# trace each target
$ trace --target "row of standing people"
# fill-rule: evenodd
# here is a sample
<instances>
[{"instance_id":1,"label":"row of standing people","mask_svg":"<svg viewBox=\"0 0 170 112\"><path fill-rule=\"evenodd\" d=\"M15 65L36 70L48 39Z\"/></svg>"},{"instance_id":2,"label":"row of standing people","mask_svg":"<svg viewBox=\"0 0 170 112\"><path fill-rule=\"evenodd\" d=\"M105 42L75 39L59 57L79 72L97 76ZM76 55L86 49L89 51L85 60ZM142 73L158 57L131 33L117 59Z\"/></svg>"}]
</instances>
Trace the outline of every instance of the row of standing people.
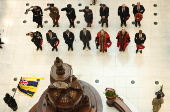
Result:
<instances>
[{"instance_id":1,"label":"row of standing people","mask_svg":"<svg viewBox=\"0 0 170 112\"><path fill-rule=\"evenodd\" d=\"M100 52L107 52L107 48L109 48L112 44L112 42L109 35L106 31L102 30L98 32L96 37L95 40L96 45L96 49L99 49ZM129 33L124 29L120 30L122 31L119 31L116 37L117 41L117 47L118 47L120 52L124 52L126 48L129 44L131 40L130 39ZM80 40L82 41L84 46L83 47L83 51L87 46L90 51L91 49L90 44L91 38L92 40L91 32L85 28L82 28L84 29L80 31L79 36ZM48 44L49 42L52 47L52 51L56 50L57 52L58 50L58 46L60 42L60 41L57 36L56 33L52 32L52 30L50 30L46 33L46 37ZM42 50L42 46L43 40L42 34L38 31L33 31L26 34L27 36L31 36L32 37L31 41L37 46L37 50ZM136 33L135 36L134 40L137 46L136 53L138 52L142 53L142 49L144 48L144 45L143 45L146 39L146 36L143 32L142 34L142 30L139 30L139 33ZM64 33L63 31L63 37L65 41L65 42L68 46L68 51L71 50L73 51L73 43L75 39L74 33L68 30L67 29Z\"/></svg>"},{"instance_id":2,"label":"row of standing people","mask_svg":"<svg viewBox=\"0 0 170 112\"><path fill-rule=\"evenodd\" d=\"M30 7L32 8L27 9L26 12L31 11L33 12L33 22L36 22L38 24L37 27L37 28L41 27L41 28L43 27L42 22L43 12L40 6L34 5ZM126 22L130 16L129 12L129 8L124 4L123 5L118 7L118 16L120 16L121 24L121 28L124 24L125 28L127 26ZM53 23L53 27L57 26L58 27L59 27L59 23L58 23L60 16L58 8L53 5L55 4L50 4L50 7L45 8L44 11L50 10L50 14L49 15L52 19ZM66 15L70 23L70 29L71 27L75 28L75 26L74 22L76 18L76 16L75 9L71 7L73 6L70 4L68 4L67 7L61 9L61 11L66 11ZM108 27L109 8L104 4L102 4L99 10L100 15L101 19L100 21L101 23L102 28L105 22L106 23L106 27ZM135 19L135 25L137 28L137 25L141 26L140 22L141 20L136 18L139 18L139 16L135 16L136 14L140 14L141 17L144 12L145 12L145 9L142 4L141 6L139 1L133 8L133 12ZM89 10L89 6L87 6L83 9L79 10L79 12L84 12L84 17L87 24L87 27L91 27L91 25L93 22L93 12L90 8Z\"/></svg>"}]
</instances>

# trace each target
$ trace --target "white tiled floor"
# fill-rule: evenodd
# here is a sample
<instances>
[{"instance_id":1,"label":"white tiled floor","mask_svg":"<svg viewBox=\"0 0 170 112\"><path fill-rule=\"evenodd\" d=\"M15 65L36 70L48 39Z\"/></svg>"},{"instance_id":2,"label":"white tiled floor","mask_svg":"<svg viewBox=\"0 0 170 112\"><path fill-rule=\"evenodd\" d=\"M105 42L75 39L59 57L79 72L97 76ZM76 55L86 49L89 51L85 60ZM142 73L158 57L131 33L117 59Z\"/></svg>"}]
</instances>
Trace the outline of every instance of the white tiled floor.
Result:
<instances>
[{"instance_id":1,"label":"white tiled floor","mask_svg":"<svg viewBox=\"0 0 170 112\"><path fill-rule=\"evenodd\" d=\"M170 112L170 107L169 109L170 101L170 49L169 51L170 43L170 31L168 26L170 17L169 15L170 11L169 6L170 0L99 0L95 6L90 6L94 14L94 22L91 28L86 28L92 32L92 41L90 42L91 50L82 50L83 44L79 40L79 32L82 28L86 27L86 23L84 22L83 13L78 12L78 10L90 5L90 0L28 0L4 0L0 0L0 29L4 29L2 35L2 39L5 43L4 48L0 50L0 76L1 74L0 83L0 112L13 112L5 104L2 99L7 92L13 95L12 88L17 87L17 82L12 81L14 77L20 78L21 76L32 77L44 77L45 79L41 83L33 99L17 92L15 97L19 107L17 112L28 112L31 106L37 102L40 96L50 83L49 81L50 69L56 57L59 56L64 62L72 65L74 74L80 79L92 84L99 92L103 100L104 108L104 112L112 112L117 110L107 107L105 103L105 98L103 92L106 87L110 87L115 88L118 94L125 99L125 102L132 108L133 112L152 112L152 106L151 104L152 100L155 96L155 92L159 90L160 85L164 84L165 102L162 106L160 112ZM61 17L59 21L61 27L57 28L52 28L52 19L48 16L49 12L44 12L44 16L43 21L48 20L48 24L44 24L44 29L38 29L43 35L44 40L43 47L43 51L36 51L36 49L29 37L24 35L32 29L36 29L36 23L32 23L32 14L30 11L26 16L24 13L27 8L26 3L37 4L43 8L47 7L47 3L54 3L60 9L71 3L75 9L77 17L75 21L80 21L80 24L76 24L76 29L71 28L70 30L75 34L76 42L74 42L74 51L67 51L67 47L64 42L62 35L62 32L69 28L68 21L65 15L65 12L60 12ZM110 9L109 24L109 28L103 28L110 34L113 45L109 48L107 53L101 53L96 49L94 40L97 32L102 29L98 23L100 19L99 14L99 3L105 3ZM128 26L125 28L129 33L131 37L131 42L126 51L121 54L116 46L116 36L118 31L121 30L119 17L117 15L117 7L124 3L129 7L131 16L127 23ZM132 9L132 5L139 1L146 9L140 28L136 28L132 23L133 19ZM146 49L143 50L143 54L137 53L136 55L135 50L134 36L140 29L148 36L145 43ZM56 32L58 37L61 41L58 52L52 52L51 47L46 40L45 33L50 29ZM82 3L82 7L78 7L78 3ZM155 85L155 81L159 81L159 85ZM153 4L157 4L159 7L153 7ZM100 83L94 83L97 78ZM158 25L154 25L153 22L158 22ZM133 79L135 84L130 84ZM25 19L27 23L22 23ZM157 16L152 15L156 12Z\"/></svg>"}]
</instances>

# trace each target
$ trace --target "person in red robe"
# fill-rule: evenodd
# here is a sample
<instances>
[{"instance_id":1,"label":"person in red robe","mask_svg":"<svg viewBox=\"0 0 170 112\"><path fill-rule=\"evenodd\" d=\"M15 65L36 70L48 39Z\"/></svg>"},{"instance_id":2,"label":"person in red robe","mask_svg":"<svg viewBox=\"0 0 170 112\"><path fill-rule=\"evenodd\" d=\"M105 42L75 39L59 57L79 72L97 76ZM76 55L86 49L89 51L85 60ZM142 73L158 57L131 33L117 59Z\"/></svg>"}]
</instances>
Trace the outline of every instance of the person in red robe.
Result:
<instances>
[{"instance_id":1,"label":"person in red robe","mask_svg":"<svg viewBox=\"0 0 170 112\"><path fill-rule=\"evenodd\" d=\"M97 33L97 36L95 40L96 44L96 48L97 50L100 45L99 51L100 49L100 52L104 52L102 53L107 52L107 48L109 48L111 46L112 42L111 42L109 34L105 31L103 30L101 30L101 31Z\"/></svg>"},{"instance_id":2,"label":"person in red robe","mask_svg":"<svg viewBox=\"0 0 170 112\"><path fill-rule=\"evenodd\" d=\"M128 32L124 29L122 29L122 30L118 32L116 39L118 39L117 42L117 47L119 47L119 51L123 51L124 52L127 46L130 42L130 37Z\"/></svg>"}]
</instances>

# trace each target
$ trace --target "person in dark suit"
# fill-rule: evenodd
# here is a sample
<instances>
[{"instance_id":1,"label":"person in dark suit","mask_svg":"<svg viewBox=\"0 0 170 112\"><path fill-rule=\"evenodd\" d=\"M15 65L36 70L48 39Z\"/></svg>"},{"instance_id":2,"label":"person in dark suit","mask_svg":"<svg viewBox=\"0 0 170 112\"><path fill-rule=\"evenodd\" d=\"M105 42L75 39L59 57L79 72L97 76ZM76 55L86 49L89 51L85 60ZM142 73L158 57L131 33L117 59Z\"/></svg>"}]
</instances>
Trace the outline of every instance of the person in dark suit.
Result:
<instances>
[{"instance_id":1,"label":"person in dark suit","mask_svg":"<svg viewBox=\"0 0 170 112\"><path fill-rule=\"evenodd\" d=\"M70 29L71 27L75 28L74 22L76 18L75 9L71 7L73 6L70 4L68 4L67 7L61 9L61 11L66 11L67 18L69 19L70 25Z\"/></svg>"},{"instance_id":2,"label":"person in dark suit","mask_svg":"<svg viewBox=\"0 0 170 112\"><path fill-rule=\"evenodd\" d=\"M39 48L42 52L42 46L43 38L41 32L37 31L33 31L33 32L28 33L25 35L32 37L31 41L36 45L37 49L38 52Z\"/></svg>"},{"instance_id":3,"label":"person in dark suit","mask_svg":"<svg viewBox=\"0 0 170 112\"><path fill-rule=\"evenodd\" d=\"M49 42L52 47L52 51L54 51L55 48L57 52L58 50L58 48L57 47L59 43L59 39L57 37L56 33L52 32L52 30L49 30L47 34L46 32L46 37L48 44Z\"/></svg>"},{"instance_id":4,"label":"person in dark suit","mask_svg":"<svg viewBox=\"0 0 170 112\"><path fill-rule=\"evenodd\" d=\"M144 43L146 39L146 36L143 32L142 34L142 30L139 30L139 33L136 33L135 36L135 41L136 45L143 44L144 44ZM137 47L136 54L139 50ZM140 53L142 53L142 50L140 48Z\"/></svg>"},{"instance_id":5,"label":"person in dark suit","mask_svg":"<svg viewBox=\"0 0 170 112\"><path fill-rule=\"evenodd\" d=\"M63 31L63 37L65 41L65 42L68 46L68 51L71 49L73 52L73 44L74 38L74 34L68 30L67 29L64 33Z\"/></svg>"},{"instance_id":6,"label":"person in dark suit","mask_svg":"<svg viewBox=\"0 0 170 112\"><path fill-rule=\"evenodd\" d=\"M0 38L0 46L1 50L3 47L1 45L5 43L1 41L1 36ZM1 35L1 34L0 33L0 35Z\"/></svg>"},{"instance_id":7,"label":"person in dark suit","mask_svg":"<svg viewBox=\"0 0 170 112\"><path fill-rule=\"evenodd\" d=\"M93 21L93 13L91 9L90 10L88 6L86 6L85 9L79 10L79 12L84 12L84 17L87 24L87 27L91 27L91 25Z\"/></svg>"},{"instance_id":8,"label":"person in dark suit","mask_svg":"<svg viewBox=\"0 0 170 112\"><path fill-rule=\"evenodd\" d=\"M84 29L80 31L80 39L83 43L84 44L83 51L86 47L87 44L88 49L91 50L91 49L89 45L89 41L91 40L91 34L89 30L86 30L86 28L82 28Z\"/></svg>"},{"instance_id":9,"label":"person in dark suit","mask_svg":"<svg viewBox=\"0 0 170 112\"><path fill-rule=\"evenodd\" d=\"M106 23L106 27L108 27L108 20L109 12L109 8L104 4L102 4L101 8L100 6L100 11L101 21L102 25L101 25L103 28L103 24ZM105 19L105 23L104 21Z\"/></svg>"},{"instance_id":10,"label":"person in dark suit","mask_svg":"<svg viewBox=\"0 0 170 112\"><path fill-rule=\"evenodd\" d=\"M33 22L36 22L38 24L37 27L38 29L39 27L43 28L42 22L42 18L43 14L41 7L37 6L38 5L33 5L32 7L26 10L26 12L31 11L32 11L33 15Z\"/></svg>"},{"instance_id":11,"label":"person in dark suit","mask_svg":"<svg viewBox=\"0 0 170 112\"><path fill-rule=\"evenodd\" d=\"M126 21L126 19L129 15L129 9L124 3L123 5L118 7L118 16L120 16L121 23L121 27L122 27L124 23L125 27L127 26Z\"/></svg>"},{"instance_id":12,"label":"person in dark suit","mask_svg":"<svg viewBox=\"0 0 170 112\"><path fill-rule=\"evenodd\" d=\"M145 13L145 9L142 4L141 6L139 1L138 3L137 1L137 6L136 4L133 8L133 14L135 15L137 13L141 13L143 16L144 11ZM138 23L139 26L141 26L140 21L136 21L135 19L135 24L136 28Z\"/></svg>"}]
</instances>

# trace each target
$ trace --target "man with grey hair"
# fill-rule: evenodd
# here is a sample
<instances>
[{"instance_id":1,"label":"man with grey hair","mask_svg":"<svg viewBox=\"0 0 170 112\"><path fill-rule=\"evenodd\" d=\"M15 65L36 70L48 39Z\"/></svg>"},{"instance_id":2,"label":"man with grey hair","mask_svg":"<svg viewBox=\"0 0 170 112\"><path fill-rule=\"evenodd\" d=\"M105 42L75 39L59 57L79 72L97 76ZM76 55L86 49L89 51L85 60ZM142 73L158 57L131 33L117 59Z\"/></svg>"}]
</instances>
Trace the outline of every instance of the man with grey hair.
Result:
<instances>
[{"instance_id":1,"label":"man with grey hair","mask_svg":"<svg viewBox=\"0 0 170 112\"><path fill-rule=\"evenodd\" d=\"M65 42L68 46L68 51L71 49L73 52L73 46L74 38L74 34L67 29L64 33L63 31L63 37L65 41Z\"/></svg>"},{"instance_id":2,"label":"man with grey hair","mask_svg":"<svg viewBox=\"0 0 170 112\"><path fill-rule=\"evenodd\" d=\"M129 9L124 3L123 5L118 7L118 16L120 16L121 23L121 27L122 27L124 23L125 27L127 26L126 21L126 19L129 15Z\"/></svg>"},{"instance_id":3,"label":"man with grey hair","mask_svg":"<svg viewBox=\"0 0 170 112\"><path fill-rule=\"evenodd\" d=\"M86 28L82 28L84 29L80 31L80 40L82 41L84 45L83 50L86 48L86 44L88 48L90 51L91 49L89 43L89 42L91 39L91 34L89 30L86 30Z\"/></svg>"},{"instance_id":4,"label":"man with grey hair","mask_svg":"<svg viewBox=\"0 0 170 112\"><path fill-rule=\"evenodd\" d=\"M128 32L124 29L122 29L122 30L118 32L116 39L117 39L117 47L119 47L119 51L123 51L123 53L130 42L130 37Z\"/></svg>"}]
</instances>

